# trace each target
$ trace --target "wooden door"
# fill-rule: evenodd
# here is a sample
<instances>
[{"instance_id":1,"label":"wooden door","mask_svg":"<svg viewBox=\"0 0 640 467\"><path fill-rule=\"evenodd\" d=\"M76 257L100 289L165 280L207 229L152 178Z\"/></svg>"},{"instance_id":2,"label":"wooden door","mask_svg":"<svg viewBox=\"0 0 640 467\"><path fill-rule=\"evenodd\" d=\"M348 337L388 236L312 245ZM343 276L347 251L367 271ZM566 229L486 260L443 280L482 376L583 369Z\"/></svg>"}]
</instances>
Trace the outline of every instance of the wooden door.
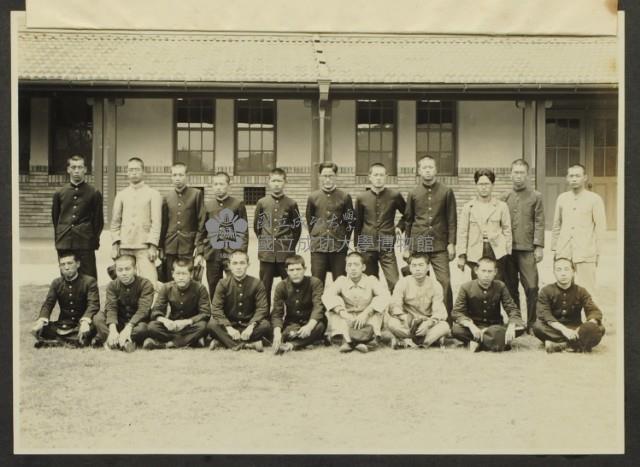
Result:
<instances>
[{"instance_id":1,"label":"wooden door","mask_svg":"<svg viewBox=\"0 0 640 467\"><path fill-rule=\"evenodd\" d=\"M601 196L604 202L608 229L612 230L616 229L617 217L617 161L618 157L617 136L617 117L613 114L599 114L594 116L589 121L587 144L587 170L590 177L589 183L590 189Z\"/></svg>"}]
</instances>

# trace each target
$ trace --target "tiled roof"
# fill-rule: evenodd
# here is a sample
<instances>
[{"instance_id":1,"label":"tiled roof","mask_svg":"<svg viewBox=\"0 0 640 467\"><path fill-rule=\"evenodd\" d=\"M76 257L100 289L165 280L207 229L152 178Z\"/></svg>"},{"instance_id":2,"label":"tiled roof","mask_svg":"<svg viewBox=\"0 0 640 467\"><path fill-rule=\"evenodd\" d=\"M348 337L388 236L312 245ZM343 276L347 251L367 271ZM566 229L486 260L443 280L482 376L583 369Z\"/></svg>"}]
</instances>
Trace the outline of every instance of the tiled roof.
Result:
<instances>
[{"instance_id":1,"label":"tiled roof","mask_svg":"<svg viewBox=\"0 0 640 467\"><path fill-rule=\"evenodd\" d=\"M78 30L31 30L24 28L19 31L19 81L128 82L132 87L142 82L214 85L221 82L264 83L314 83L321 78L337 83L374 84L400 84L405 83L515 85L522 83L535 84L572 84L581 85L617 83L615 37L447 36L318 34L260 34L184 33L151 31L127 32Z\"/></svg>"}]
</instances>

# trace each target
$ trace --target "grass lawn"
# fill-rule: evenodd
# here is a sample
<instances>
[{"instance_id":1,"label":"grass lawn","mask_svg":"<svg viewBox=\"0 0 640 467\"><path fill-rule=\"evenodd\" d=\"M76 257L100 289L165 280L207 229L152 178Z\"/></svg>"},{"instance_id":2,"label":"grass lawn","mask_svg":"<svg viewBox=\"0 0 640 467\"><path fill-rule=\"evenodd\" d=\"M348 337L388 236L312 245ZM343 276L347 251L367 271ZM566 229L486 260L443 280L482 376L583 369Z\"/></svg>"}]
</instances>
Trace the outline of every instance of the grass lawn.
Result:
<instances>
[{"instance_id":1,"label":"grass lawn","mask_svg":"<svg viewBox=\"0 0 640 467\"><path fill-rule=\"evenodd\" d=\"M269 353L217 351L202 349L139 351L129 354L89 349L34 349L29 329L46 293L47 286L21 286L19 377L17 386L18 451L86 450L96 452L130 451L160 453L178 449L193 452L273 453L278 452L322 453L356 452L377 453L476 452L606 452L614 452L620 445L617 440L618 388L615 329L610 320L607 335L592 354L545 354L536 338L521 336L512 352L472 354L458 345L442 349L394 351L386 348L367 354L339 354L335 348L318 348L277 357ZM612 290L602 290L608 301L611 297Z\"/></svg>"}]
</instances>

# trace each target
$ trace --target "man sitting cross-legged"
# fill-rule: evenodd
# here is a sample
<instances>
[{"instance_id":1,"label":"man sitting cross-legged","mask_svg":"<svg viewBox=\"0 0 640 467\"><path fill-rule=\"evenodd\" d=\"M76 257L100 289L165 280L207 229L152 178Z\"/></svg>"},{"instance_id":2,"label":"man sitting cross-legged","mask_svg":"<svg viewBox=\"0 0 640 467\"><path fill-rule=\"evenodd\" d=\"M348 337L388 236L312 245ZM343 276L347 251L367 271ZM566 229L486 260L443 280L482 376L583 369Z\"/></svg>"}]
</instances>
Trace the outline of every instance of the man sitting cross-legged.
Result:
<instances>
[{"instance_id":1,"label":"man sitting cross-legged","mask_svg":"<svg viewBox=\"0 0 640 467\"><path fill-rule=\"evenodd\" d=\"M411 275L401 278L395 286L388 311L385 315L385 329L392 333L391 348L420 346L428 347L449 334L450 328L447 322L447 314L443 299L443 290L439 282L428 275L429 260L427 255L423 253L413 253L409 259L409 264Z\"/></svg>"},{"instance_id":2,"label":"man sitting cross-legged","mask_svg":"<svg viewBox=\"0 0 640 467\"><path fill-rule=\"evenodd\" d=\"M144 340L143 348L148 349L182 347L195 345L206 333L206 326L211 312L209 296L205 286L191 278L193 264L191 260L180 258L172 262L172 271L173 281L162 285L151 311L151 318L148 328L148 337ZM171 307L167 313L167 306Z\"/></svg>"},{"instance_id":3,"label":"man sitting cross-legged","mask_svg":"<svg viewBox=\"0 0 640 467\"><path fill-rule=\"evenodd\" d=\"M250 348L260 352L264 351L262 339L271 336L271 327L268 319L268 305L265 288L260 280L246 274L249 264L247 252L241 251L235 251L230 255L229 262L230 274L219 281L214 292L211 311L211 317L207 329L213 338L209 348L213 350L222 346L236 350L243 348Z\"/></svg>"},{"instance_id":4,"label":"man sitting cross-legged","mask_svg":"<svg viewBox=\"0 0 640 467\"><path fill-rule=\"evenodd\" d=\"M147 334L147 323L154 295L154 287L151 281L136 274L136 258L131 255L121 255L115 259L115 269L117 278L108 284L106 291L106 301L105 308L94 316L93 322L97 331L97 335L94 341L94 345L103 345L107 350L119 348L128 352L134 351L137 345L142 344Z\"/></svg>"},{"instance_id":5,"label":"man sitting cross-legged","mask_svg":"<svg viewBox=\"0 0 640 467\"><path fill-rule=\"evenodd\" d=\"M524 332L524 326L519 309L512 299L504 283L495 279L496 273L496 261L490 258L484 257L478 260L476 268L477 279L462 284L452 311L452 317L454 321L452 332L453 337L469 345L470 351L487 350L496 351L509 350L513 339ZM501 304L508 316L508 325L505 327L501 312Z\"/></svg>"},{"instance_id":6,"label":"man sitting cross-legged","mask_svg":"<svg viewBox=\"0 0 640 467\"><path fill-rule=\"evenodd\" d=\"M50 286L47 296L41 308L39 316L31 331L36 339L35 347L54 346L65 344L70 344L76 346L83 346L88 344L95 330L91 324L93 316L98 312L100 307L98 286L95 278L79 273L80 264L75 253L62 253L58 260L61 276L54 279ZM57 321L49 321L51 313L57 302L60 308L60 313Z\"/></svg>"},{"instance_id":7,"label":"man sitting cross-legged","mask_svg":"<svg viewBox=\"0 0 640 467\"><path fill-rule=\"evenodd\" d=\"M271 321L274 336L273 343L274 353L279 354L293 350L300 350L322 338L326 329L326 322L324 308L322 303L323 285L322 281L315 277L305 276L306 268L304 258L298 255L294 255L285 260L286 269L288 277L276 286L271 313Z\"/></svg>"},{"instance_id":8,"label":"man sitting cross-legged","mask_svg":"<svg viewBox=\"0 0 640 467\"><path fill-rule=\"evenodd\" d=\"M550 353L566 350L590 352L592 348L598 344L605 333L605 329L602 325L602 312L593 301L588 291L574 282L575 266L569 258L557 258L554 262L554 274L556 278L556 283L545 286L538 295L537 309L538 317L533 327L534 335L544 342L546 351ZM581 313L584 309L586 321L582 322Z\"/></svg>"},{"instance_id":9,"label":"man sitting cross-legged","mask_svg":"<svg viewBox=\"0 0 640 467\"><path fill-rule=\"evenodd\" d=\"M322 300L327 310L327 314L329 334L332 340L338 336L342 336L341 352L349 352L355 349L364 353L369 350L367 343L375 339L379 342L381 333L382 321L382 316L388 305L390 298L388 290L375 276L368 276L364 274L365 268L365 262L362 255L357 252L347 254L346 263L347 276L339 276L325 291Z\"/></svg>"}]
</instances>

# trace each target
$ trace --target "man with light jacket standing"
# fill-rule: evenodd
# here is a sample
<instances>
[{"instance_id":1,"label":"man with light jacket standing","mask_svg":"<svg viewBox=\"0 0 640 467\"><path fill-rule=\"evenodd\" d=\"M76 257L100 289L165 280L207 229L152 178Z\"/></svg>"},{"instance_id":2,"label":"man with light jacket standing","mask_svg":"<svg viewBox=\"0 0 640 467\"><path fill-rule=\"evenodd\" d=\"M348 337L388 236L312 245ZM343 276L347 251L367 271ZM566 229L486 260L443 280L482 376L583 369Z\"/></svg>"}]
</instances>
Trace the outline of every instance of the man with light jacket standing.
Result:
<instances>
[{"instance_id":1,"label":"man with light jacket standing","mask_svg":"<svg viewBox=\"0 0 640 467\"><path fill-rule=\"evenodd\" d=\"M479 260L484 257L495 260L497 267L497 279L502 282L505 268L506 258L512 252L512 234L509 210L506 203L493 197L492 192L495 181L495 174L489 169L478 169L474 175L477 191L477 196L465 204L462 210L457 236L458 267L462 270L467 262L471 268L472 278L477 279L476 269Z\"/></svg>"}]
</instances>

